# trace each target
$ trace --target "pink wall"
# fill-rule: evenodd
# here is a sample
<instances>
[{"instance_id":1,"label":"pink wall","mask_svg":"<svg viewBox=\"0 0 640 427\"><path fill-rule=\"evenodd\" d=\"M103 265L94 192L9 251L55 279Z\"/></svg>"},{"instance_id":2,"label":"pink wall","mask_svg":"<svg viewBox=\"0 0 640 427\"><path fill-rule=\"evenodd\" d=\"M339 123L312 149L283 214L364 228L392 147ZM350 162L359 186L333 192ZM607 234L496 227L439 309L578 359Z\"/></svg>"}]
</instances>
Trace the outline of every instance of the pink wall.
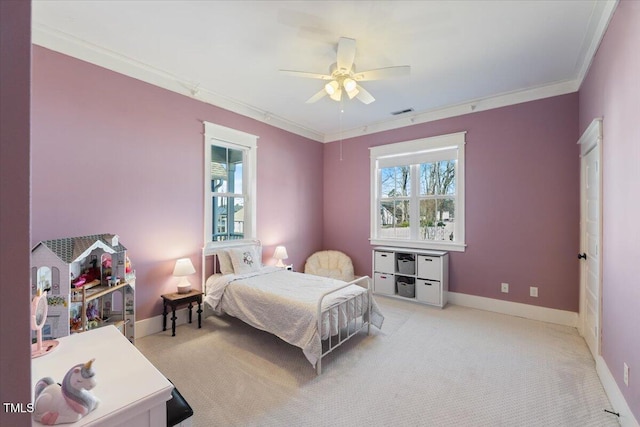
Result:
<instances>
[{"instance_id":1,"label":"pink wall","mask_svg":"<svg viewBox=\"0 0 640 427\"><path fill-rule=\"evenodd\" d=\"M110 232L119 234L136 270L136 319L141 320L161 313L160 295L174 290L177 280L171 276L175 258L190 257L199 273L190 280L195 284L200 282L200 256L203 243L203 120L258 135L258 237L264 245L265 263L272 263L271 256L277 244L286 244L292 263L300 269L306 257L322 246L322 183L321 144L250 119L40 47L34 47L33 64L32 151L32 244L51 238Z\"/></svg>"},{"instance_id":2,"label":"pink wall","mask_svg":"<svg viewBox=\"0 0 640 427\"><path fill-rule=\"evenodd\" d=\"M0 181L0 269L2 275L0 289L0 403L22 404L23 409L31 400L30 365L30 330L29 243L30 227L29 194L30 164L29 156L30 140L30 124L31 10L31 2L0 1L0 168L2 175ZM8 412L4 406L0 410L0 426L31 426L30 414Z\"/></svg>"},{"instance_id":3,"label":"pink wall","mask_svg":"<svg viewBox=\"0 0 640 427\"><path fill-rule=\"evenodd\" d=\"M371 275L371 246L368 241L370 195L369 147L396 142L462 131L466 131L466 224L467 248L465 253L450 252L450 291L577 312L579 291L577 251L579 247L579 167L577 94L571 94L413 126L342 141L343 161L339 159L340 141L328 144L324 153L324 247L346 251L351 256L357 273ZM529 286L539 286L539 298L529 297ZM500 293L500 282L510 283L510 294Z\"/></svg>"},{"instance_id":4,"label":"pink wall","mask_svg":"<svg viewBox=\"0 0 640 427\"><path fill-rule=\"evenodd\" d=\"M632 411L636 419L640 421L640 334L638 330L640 318L640 249L638 242L640 235L640 112L640 8L640 2L624 0L620 2L587 76L580 90L580 132L584 131L593 119L603 117L603 233L602 246L603 262L602 355ZM630 379L628 388L623 382L623 365L626 361L630 368Z\"/></svg>"},{"instance_id":5,"label":"pink wall","mask_svg":"<svg viewBox=\"0 0 640 427\"><path fill-rule=\"evenodd\" d=\"M578 98L573 94L434 122L344 141L342 162L339 158L339 142L322 145L237 115L37 47L34 51L32 147L32 244L43 239L100 232L119 232L138 271L138 320L160 313L159 295L176 285L170 275L175 257L191 256L199 270L199 251L202 244L202 125L202 119L259 135L259 232L268 256L276 244L286 243L292 262L300 269L307 255L320 248L341 249L352 255L358 274L371 273L369 234L369 147L398 141L467 130L467 251L451 256L451 291L578 311L578 266L574 259L578 245ZM584 130L593 117L604 116L604 283L603 356L636 417L640 419L640 382L632 380L629 388L622 384L622 361L628 362L635 373L640 356L640 341L635 326L639 324L639 250L633 237L640 235L637 193L640 128L638 124L640 64L636 53L640 37L640 3L622 0L579 96L579 130ZM2 150L17 139L29 139L24 123L28 102L24 92L28 89L28 3L2 1L1 26L2 102L11 101L12 109L2 108ZM28 267L28 257L15 247L29 235L26 191L5 192L7 169L19 189L28 179L28 142L21 149L2 156L2 261ZM2 401L29 400L27 348L2 345L0 355ZM26 280L20 269L3 269L6 281L1 284L2 324L24 317L26 330L28 311L15 301L28 298L28 292L17 292L6 283ZM0 424L20 425L20 420L1 413ZM528 285L539 285L540 298L528 298ZM510 282L511 294L499 294L499 282ZM6 95L7 82L23 92ZM8 342L7 328L2 328L2 343ZM11 342L21 335L10 329ZM7 365L15 376L7 381ZM13 211L7 223L7 207Z\"/></svg>"}]
</instances>

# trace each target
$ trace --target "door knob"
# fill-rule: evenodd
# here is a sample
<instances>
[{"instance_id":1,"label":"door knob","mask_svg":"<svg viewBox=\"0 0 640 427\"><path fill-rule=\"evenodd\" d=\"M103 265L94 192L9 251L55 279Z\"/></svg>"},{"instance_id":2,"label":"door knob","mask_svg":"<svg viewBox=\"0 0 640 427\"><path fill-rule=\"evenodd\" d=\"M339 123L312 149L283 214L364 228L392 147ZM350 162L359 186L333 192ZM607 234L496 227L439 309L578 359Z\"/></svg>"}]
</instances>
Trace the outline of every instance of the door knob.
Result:
<instances>
[{"instance_id":1,"label":"door knob","mask_svg":"<svg viewBox=\"0 0 640 427\"><path fill-rule=\"evenodd\" d=\"M586 253L581 253L583 254L578 254L578 259L585 259L586 261L587 257Z\"/></svg>"}]
</instances>

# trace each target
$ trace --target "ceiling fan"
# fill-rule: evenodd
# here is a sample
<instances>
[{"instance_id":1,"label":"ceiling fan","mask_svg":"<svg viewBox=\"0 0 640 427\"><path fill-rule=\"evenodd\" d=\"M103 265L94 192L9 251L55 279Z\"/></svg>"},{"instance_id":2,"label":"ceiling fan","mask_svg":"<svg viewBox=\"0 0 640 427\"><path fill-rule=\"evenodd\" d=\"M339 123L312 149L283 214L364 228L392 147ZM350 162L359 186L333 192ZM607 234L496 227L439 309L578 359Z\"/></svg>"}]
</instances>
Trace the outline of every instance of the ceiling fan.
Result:
<instances>
[{"instance_id":1,"label":"ceiling fan","mask_svg":"<svg viewBox=\"0 0 640 427\"><path fill-rule=\"evenodd\" d=\"M322 74L290 70L279 70L284 74L301 77L318 79L328 81L322 89L306 101L306 103L313 103L327 95L335 101L340 101L345 93L350 100L355 97L365 104L369 104L375 101L374 97L358 83L358 82L405 76L410 74L410 66L395 66L370 70L357 73L354 62L356 50L356 39L340 37L337 48L337 61L329 67L329 74Z\"/></svg>"}]
</instances>

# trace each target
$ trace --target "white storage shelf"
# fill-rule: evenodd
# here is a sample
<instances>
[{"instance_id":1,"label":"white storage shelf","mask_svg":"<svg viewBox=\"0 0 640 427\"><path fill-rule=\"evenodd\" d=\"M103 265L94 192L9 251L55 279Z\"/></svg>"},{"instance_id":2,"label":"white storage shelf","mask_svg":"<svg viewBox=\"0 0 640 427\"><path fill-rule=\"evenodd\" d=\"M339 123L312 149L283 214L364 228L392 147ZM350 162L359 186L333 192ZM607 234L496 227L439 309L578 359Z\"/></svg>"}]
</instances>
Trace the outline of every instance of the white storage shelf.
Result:
<instances>
[{"instance_id":1,"label":"white storage shelf","mask_svg":"<svg viewBox=\"0 0 640 427\"><path fill-rule=\"evenodd\" d=\"M447 304L448 282L448 252L401 248L385 247L376 247L373 251L373 266L374 292L380 294L403 299L407 299L434 306L443 307Z\"/></svg>"}]
</instances>

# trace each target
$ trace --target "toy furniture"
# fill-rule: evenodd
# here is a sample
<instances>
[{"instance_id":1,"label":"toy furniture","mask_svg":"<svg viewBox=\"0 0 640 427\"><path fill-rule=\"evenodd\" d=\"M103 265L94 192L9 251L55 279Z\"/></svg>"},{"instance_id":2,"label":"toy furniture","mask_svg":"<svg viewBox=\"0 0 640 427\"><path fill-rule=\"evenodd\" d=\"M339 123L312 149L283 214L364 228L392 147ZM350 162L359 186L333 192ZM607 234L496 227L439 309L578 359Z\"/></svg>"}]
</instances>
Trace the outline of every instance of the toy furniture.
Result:
<instances>
[{"instance_id":1,"label":"toy furniture","mask_svg":"<svg viewBox=\"0 0 640 427\"><path fill-rule=\"evenodd\" d=\"M31 250L31 288L32 296L47 290L48 316L42 332L45 339L53 339L111 324L116 325L129 340L133 341L135 336L135 273L127 256L127 250L119 241L119 237L114 234L101 234L41 241Z\"/></svg>"},{"instance_id":2,"label":"toy furniture","mask_svg":"<svg viewBox=\"0 0 640 427\"><path fill-rule=\"evenodd\" d=\"M31 329L35 331L36 335L36 342L32 344L31 358L39 357L48 353L56 348L59 341L53 340L42 341L42 328L44 327L46 320L48 311L47 298L47 291L42 292L44 293L39 292L33 297L31 305Z\"/></svg>"}]
</instances>

